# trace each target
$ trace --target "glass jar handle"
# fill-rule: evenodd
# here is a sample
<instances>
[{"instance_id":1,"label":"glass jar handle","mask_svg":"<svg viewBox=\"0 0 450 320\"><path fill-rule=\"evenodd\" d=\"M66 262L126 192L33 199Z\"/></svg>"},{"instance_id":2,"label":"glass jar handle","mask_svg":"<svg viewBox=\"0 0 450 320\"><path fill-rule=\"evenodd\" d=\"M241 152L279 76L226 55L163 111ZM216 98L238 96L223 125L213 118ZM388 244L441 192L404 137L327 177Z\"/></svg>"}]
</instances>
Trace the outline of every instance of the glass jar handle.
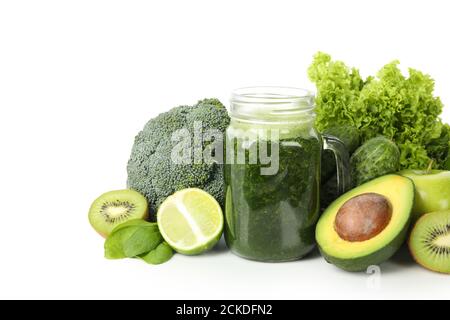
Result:
<instances>
[{"instance_id":1,"label":"glass jar handle","mask_svg":"<svg viewBox=\"0 0 450 320\"><path fill-rule=\"evenodd\" d=\"M323 134L323 146L324 150L328 150L332 151L335 157L337 170L337 177L338 195L345 193L351 186L351 179L349 167L349 153L343 142L336 137L327 134Z\"/></svg>"}]
</instances>

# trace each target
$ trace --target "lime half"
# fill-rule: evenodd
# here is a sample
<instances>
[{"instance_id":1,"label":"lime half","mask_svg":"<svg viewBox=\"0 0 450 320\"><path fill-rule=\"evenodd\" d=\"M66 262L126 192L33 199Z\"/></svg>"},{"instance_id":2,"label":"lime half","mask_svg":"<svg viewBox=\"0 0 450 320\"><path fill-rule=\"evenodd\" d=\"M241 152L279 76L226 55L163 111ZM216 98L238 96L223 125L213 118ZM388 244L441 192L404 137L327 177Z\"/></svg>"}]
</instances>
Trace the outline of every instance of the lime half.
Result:
<instances>
[{"instance_id":1,"label":"lime half","mask_svg":"<svg viewBox=\"0 0 450 320\"><path fill-rule=\"evenodd\" d=\"M176 251L183 254L190 255L199 254L211 248L217 243L221 236L223 229L224 220L221 208L219 204L211 195L204 191L196 188L190 188L176 192L165 200L158 209L157 218L158 226L163 237L168 244Z\"/></svg>"}]
</instances>

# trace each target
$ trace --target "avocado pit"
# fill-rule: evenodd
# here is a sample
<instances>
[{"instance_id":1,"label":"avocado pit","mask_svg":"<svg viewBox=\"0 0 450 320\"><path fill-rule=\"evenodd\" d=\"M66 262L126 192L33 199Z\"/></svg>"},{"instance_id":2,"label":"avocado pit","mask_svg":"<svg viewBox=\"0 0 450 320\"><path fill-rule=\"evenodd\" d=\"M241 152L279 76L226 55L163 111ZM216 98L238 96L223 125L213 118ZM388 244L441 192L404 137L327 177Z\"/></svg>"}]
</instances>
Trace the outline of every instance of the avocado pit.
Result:
<instances>
[{"instance_id":1,"label":"avocado pit","mask_svg":"<svg viewBox=\"0 0 450 320\"><path fill-rule=\"evenodd\" d=\"M375 193L365 193L354 197L345 202L339 210L336 216L334 227L335 230L342 239L352 242L359 242L371 239L384 230L391 220L392 214L392 207L388 199L382 195Z\"/></svg>"}]
</instances>

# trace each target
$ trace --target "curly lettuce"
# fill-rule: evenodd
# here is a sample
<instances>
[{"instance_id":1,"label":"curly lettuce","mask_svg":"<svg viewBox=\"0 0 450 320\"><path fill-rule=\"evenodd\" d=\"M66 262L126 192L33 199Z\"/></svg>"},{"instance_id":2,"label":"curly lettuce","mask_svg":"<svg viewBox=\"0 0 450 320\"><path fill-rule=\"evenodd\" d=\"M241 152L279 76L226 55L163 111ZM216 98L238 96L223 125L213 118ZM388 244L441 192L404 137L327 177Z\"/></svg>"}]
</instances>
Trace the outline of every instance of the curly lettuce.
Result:
<instances>
[{"instance_id":1,"label":"curly lettuce","mask_svg":"<svg viewBox=\"0 0 450 320\"><path fill-rule=\"evenodd\" d=\"M442 112L443 105L440 99L434 96L434 81L430 76L414 69L409 69L409 76L405 77L398 67L399 61L394 61L386 65L377 73L376 77L369 77L363 81L358 69L350 68L340 61L333 61L330 55L320 52L315 55L313 62L308 70L309 79L317 86L317 95L316 99L317 115L316 125L320 131L324 131L328 128L338 125L349 125L357 128L361 134L361 144L376 136L382 135L394 141L398 146L401 152L400 163L402 169L410 168L415 169L426 168L433 159L436 168L444 168L446 160L449 155L450 141L450 127L442 122L439 116Z\"/></svg>"}]
</instances>

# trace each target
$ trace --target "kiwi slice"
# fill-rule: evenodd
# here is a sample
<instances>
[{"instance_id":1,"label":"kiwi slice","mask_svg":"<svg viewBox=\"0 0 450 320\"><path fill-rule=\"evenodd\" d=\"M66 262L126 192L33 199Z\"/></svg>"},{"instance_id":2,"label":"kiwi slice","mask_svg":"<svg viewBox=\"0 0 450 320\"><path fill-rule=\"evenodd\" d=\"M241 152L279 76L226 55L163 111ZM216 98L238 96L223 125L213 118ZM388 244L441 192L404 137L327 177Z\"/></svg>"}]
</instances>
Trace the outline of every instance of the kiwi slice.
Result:
<instances>
[{"instance_id":1,"label":"kiwi slice","mask_svg":"<svg viewBox=\"0 0 450 320\"><path fill-rule=\"evenodd\" d=\"M135 190L127 189L125 190L121 190L111 191L103 194L94 201L91 206L89 212L89 220L92 226L98 233L104 237L109 236L113 229L118 225L127 221L135 219L146 219L148 216L148 203L145 197Z\"/></svg>"},{"instance_id":2,"label":"kiwi slice","mask_svg":"<svg viewBox=\"0 0 450 320\"><path fill-rule=\"evenodd\" d=\"M412 231L409 242L410 251L417 262L424 267L433 271L450 274L450 211L440 211L423 215L416 223Z\"/></svg>"}]
</instances>

